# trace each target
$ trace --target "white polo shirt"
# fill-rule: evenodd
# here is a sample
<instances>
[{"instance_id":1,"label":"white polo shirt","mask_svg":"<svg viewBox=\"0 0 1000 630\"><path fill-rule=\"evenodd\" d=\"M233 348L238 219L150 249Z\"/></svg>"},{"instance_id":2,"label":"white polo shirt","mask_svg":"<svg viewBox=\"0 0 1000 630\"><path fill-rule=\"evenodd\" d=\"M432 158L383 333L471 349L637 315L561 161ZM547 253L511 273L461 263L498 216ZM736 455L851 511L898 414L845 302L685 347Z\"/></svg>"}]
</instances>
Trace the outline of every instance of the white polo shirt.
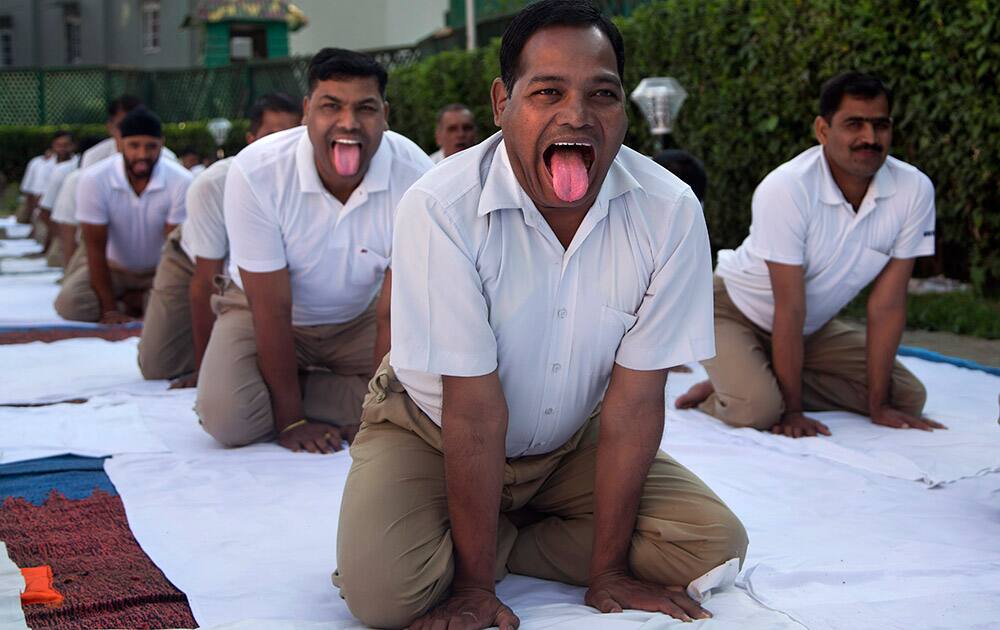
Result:
<instances>
[{"instance_id":1,"label":"white polo shirt","mask_svg":"<svg viewBox=\"0 0 1000 630\"><path fill-rule=\"evenodd\" d=\"M48 159L44 154L33 157L29 162L25 168L19 187L20 191L24 194L36 194L30 191L34 186L35 174L40 165Z\"/></svg>"},{"instance_id":2,"label":"white polo shirt","mask_svg":"<svg viewBox=\"0 0 1000 630\"><path fill-rule=\"evenodd\" d=\"M69 174L79 167L80 156L75 156L68 160L57 164L50 174L46 189L39 202L39 206L47 210L52 210L65 180Z\"/></svg>"},{"instance_id":3,"label":"white polo shirt","mask_svg":"<svg viewBox=\"0 0 1000 630\"><path fill-rule=\"evenodd\" d=\"M505 455L515 457L545 453L558 448L582 427L605 393L614 363L636 370L657 370L714 356L711 254L701 206L687 185L648 158L622 146L596 199L567 250L515 179L500 132L488 140L449 158L448 167L435 168L413 186L400 203L394 243L391 364L413 400L435 422L441 424L442 375L479 376L498 369L509 411Z\"/></svg>"},{"instance_id":4,"label":"white polo shirt","mask_svg":"<svg viewBox=\"0 0 1000 630\"><path fill-rule=\"evenodd\" d=\"M434 164L440 163L444 158L443 149L439 149L428 156Z\"/></svg>"},{"instance_id":5,"label":"white polo shirt","mask_svg":"<svg viewBox=\"0 0 1000 630\"><path fill-rule=\"evenodd\" d=\"M224 199L225 224L230 243L230 276L242 288L239 268L258 273L272 272L288 267L291 281L293 325L302 326L347 322L359 316L375 299L392 254L392 239L396 205L403 194L433 164L416 144L395 132L386 131L361 183L344 205L324 188L315 165L313 151L305 125L269 135L248 146L234 158L227 178Z\"/></svg>"},{"instance_id":6,"label":"white polo shirt","mask_svg":"<svg viewBox=\"0 0 1000 630\"><path fill-rule=\"evenodd\" d=\"M110 137L103 140L84 152L81 162L81 168L88 168L109 157L118 153L117 144L114 137ZM166 157L173 161L177 161L176 154L164 145L161 150L161 158Z\"/></svg>"},{"instance_id":7,"label":"white polo shirt","mask_svg":"<svg viewBox=\"0 0 1000 630\"><path fill-rule=\"evenodd\" d=\"M52 208L52 220L59 223L70 225L79 225L76 216L76 193L77 183L81 173L81 169L76 169L68 174L59 191L59 193Z\"/></svg>"},{"instance_id":8,"label":"white polo shirt","mask_svg":"<svg viewBox=\"0 0 1000 630\"><path fill-rule=\"evenodd\" d=\"M52 172L58 164L57 159L54 155L47 158L43 155L35 157L30 161L26 174L20 186L22 192L33 195L40 196L45 193L47 184Z\"/></svg>"},{"instance_id":9,"label":"white polo shirt","mask_svg":"<svg viewBox=\"0 0 1000 630\"><path fill-rule=\"evenodd\" d=\"M156 268L164 238L164 229L167 224L181 224L185 218L185 194L192 178L189 172L177 163L168 159L157 159L149 182L141 196L137 196L127 180L123 157L119 154L83 171L77 183L77 218L79 222L108 226L107 256L110 262L122 268L134 271L148 271Z\"/></svg>"},{"instance_id":10,"label":"white polo shirt","mask_svg":"<svg viewBox=\"0 0 1000 630\"><path fill-rule=\"evenodd\" d=\"M214 163L194 178L188 190L186 199L187 217L181 231L181 247L193 263L197 257L222 260L228 258L229 244L225 228L223 203L226 179L233 158L225 158Z\"/></svg>"},{"instance_id":11,"label":"white polo shirt","mask_svg":"<svg viewBox=\"0 0 1000 630\"><path fill-rule=\"evenodd\" d=\"M774 298L766 261L804 267L806 311L803 333L808 335L822 327L878 275L891 258L904 259L932 255L934 251L935 216L934 188L929 178L913 166L890 156L876 173L858 210L854 211L833 178L821 146L814 146L774 170L759 185L753 195L750 234L737 249L719 251L716 273L723 278L729 296L742 313L755 324L768 331L773 328Z\"/></svg>"}]
</instances>

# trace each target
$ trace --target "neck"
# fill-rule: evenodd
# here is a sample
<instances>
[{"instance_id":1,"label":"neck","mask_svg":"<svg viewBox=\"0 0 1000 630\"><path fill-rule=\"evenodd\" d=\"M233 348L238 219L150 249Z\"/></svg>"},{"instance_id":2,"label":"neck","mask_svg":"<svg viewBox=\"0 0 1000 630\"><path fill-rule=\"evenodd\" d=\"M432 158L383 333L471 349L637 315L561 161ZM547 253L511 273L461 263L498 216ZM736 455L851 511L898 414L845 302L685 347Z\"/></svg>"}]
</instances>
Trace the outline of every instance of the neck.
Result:
<instances>
[{"instance_id":1,"label":"neck","mask_svg":"<svg viewBox=\"0 0 1000 630\"><path fill-rule=\"evenodd\" d=\"M148 185L151 177L141 178L136 177L126 170L126 176L129 183L137 196L140 196Z\"/></svg>"},{"instance_id":2,"label":"neck","mask_svg":"<svg viewBox=\"0 0 1000 630\"><path fill-rule=\"evenodd\" d=\"M548 208L538 207L539 211L554 233L564 249L568 249L577 231L593 203L572 208Z\"/></svg>"},{"instance_id":3,"label":"neck","mask_svg":"<svg viewBox=\"0 0 1000 630\"><path fill-rule=\"evenodd\" d=\"M319 164L316 162L317 171L324 188L342 204L346 204L348 200L363 180L367 171L368 165L366 165L355 175L351 177L344 177L334 173L324 173Z\"/></svg>"},{"instance_id":4,"label":"neck","mask_svg":"<svg viewBox=\"0 0 1000 630\"><path fill-rule=\"evenodd\" d=\"M865 177L861 177L850 174L836 166L831 160L827 159L827 163L829 167L832 177L846 199L851 205L856 212L865 197L873 176Z\"/></svg>"}]
</instances>

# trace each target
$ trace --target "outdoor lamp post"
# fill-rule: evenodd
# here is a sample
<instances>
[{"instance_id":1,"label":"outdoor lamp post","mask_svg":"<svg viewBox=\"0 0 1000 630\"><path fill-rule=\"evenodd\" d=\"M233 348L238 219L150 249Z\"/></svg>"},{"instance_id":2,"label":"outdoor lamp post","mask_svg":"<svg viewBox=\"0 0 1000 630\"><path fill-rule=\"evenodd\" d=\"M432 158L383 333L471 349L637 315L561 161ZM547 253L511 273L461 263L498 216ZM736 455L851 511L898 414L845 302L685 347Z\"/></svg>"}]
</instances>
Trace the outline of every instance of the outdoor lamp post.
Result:
<instances>
[{"instance_id":1,"label":"outdoor lamp post","mask_svg":"<svg viewBox=\"0 0 1000 630\"><path fill-rule=\"evenodd\" d=\"M632 101L639 107L650 126L651 133L659 138L659 144L665 148L667 134L671 133L678 113L688 94L678 81L671 77L648 77L643 79L631 94Z\"/></svg>"},{"instance_id":2,"label":"outdoor lamp post","mask_svg":"<svg viewBox=\"0 0 1000 630\"><path fill-rule=\"evenodd\" d=\"M217 147L217 158L222 159L225 155L222 146L226 140L232 127L232 123L228 119L222 118L215 118L208 122L206 126L208 131L211 135Z\"/></svg>"}]
</instances>

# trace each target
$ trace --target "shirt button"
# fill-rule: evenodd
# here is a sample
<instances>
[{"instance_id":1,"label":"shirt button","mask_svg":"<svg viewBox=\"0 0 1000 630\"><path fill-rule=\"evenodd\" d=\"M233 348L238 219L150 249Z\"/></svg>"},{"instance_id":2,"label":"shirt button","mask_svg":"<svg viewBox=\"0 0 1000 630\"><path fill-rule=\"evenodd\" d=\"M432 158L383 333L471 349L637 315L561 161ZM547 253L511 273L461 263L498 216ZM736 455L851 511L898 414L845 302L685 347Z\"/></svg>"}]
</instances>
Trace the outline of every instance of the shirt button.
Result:
<instances>
[{"instance_id":1,"label":"shirt button","mask_svg":"<svg viewBox=\"0 0 1000 630\"><path fill-rule=\"evenodd\" d=\"M557 311L557 314L558 318L562 319L566 318L566 317L568 313L566 309L562 308Z\"/></svg>"},{"instance_id":2,"label":"shirt button","mask_svg":"<svg viewBox=\"0 0 1000 630\"><path fill-rule=\"evenodd\" d=\"M561 364L557 363L554 363L552 367L552 372L555 373L559 372L561 369Z\"/></svg>"},{"instance_id":3,"label":"shirt button","mask_svg":"<svg viewBox=\"0 0 1000 630\"><path fill-rule=\"evenodd\" d=\"M544 412L545 415L551 415L554 413L554 409L550 407L551 408L546 408Z\"/></svg>"}]
</instances>

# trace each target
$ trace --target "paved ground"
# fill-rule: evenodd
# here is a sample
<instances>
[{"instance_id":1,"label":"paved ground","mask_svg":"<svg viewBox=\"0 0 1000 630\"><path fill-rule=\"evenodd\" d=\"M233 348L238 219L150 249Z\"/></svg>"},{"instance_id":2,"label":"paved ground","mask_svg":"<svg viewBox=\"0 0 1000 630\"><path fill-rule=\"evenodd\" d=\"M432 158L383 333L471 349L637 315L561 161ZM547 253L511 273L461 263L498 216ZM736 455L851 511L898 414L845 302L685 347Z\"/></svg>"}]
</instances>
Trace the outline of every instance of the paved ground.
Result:
<instances>
[{"instance_id":1,"label":"paved ground","mask_svg":"<svg viewBox=\"0 0 1000 630\"><path fill-rule=\"evenodd\" d=\"M968 359L987 366L1000 368L1000 340L991 340L974 337L957 335L952 333L914 330L904 332L903 345L925 348L943 354Z\"/></svg>"}]
</instances>

